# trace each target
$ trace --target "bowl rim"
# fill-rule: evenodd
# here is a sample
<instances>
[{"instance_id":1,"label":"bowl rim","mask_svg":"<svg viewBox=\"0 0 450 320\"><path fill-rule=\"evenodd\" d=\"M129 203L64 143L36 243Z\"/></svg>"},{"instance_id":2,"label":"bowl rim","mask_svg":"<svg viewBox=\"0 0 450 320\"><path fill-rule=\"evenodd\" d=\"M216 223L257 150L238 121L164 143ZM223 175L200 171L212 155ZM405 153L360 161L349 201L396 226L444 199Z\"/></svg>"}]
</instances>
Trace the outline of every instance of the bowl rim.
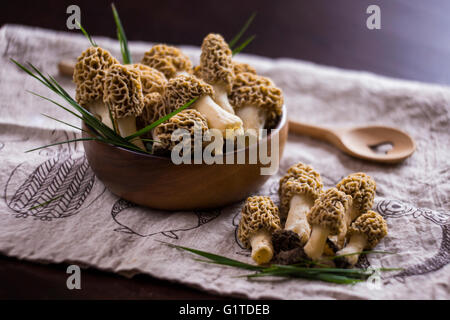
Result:
<instances>
[{"instance_id":1,"label":"bowl rim","mask_svg":"<svg viewBox=\"0 0 450 320\"><path fill-rule=\"evenodd\" d=\"M285 125L287 121L287 109L284 103L282 106L282 113L276 126L269 130L275 130L270 132L270 134L258 141L258 145L261 140L266 140L274 134L279 132ZM134 155L157 159L170 161L172 159L169 157L161 156L159 155L147 154L131 150L121 147L113 145L108 143L102 142L104 144L109 146L120 150L123 152L127 152ZM248 146L244 149L238 149L233 151L233 154L237 154L237 152L242 152L243 150L247 150L252 146ZM91 131L90 127L83 121L83 125L84 125ZM223 153L223 156L229 155L231 152Z\"/></svg>"}]
</instances>

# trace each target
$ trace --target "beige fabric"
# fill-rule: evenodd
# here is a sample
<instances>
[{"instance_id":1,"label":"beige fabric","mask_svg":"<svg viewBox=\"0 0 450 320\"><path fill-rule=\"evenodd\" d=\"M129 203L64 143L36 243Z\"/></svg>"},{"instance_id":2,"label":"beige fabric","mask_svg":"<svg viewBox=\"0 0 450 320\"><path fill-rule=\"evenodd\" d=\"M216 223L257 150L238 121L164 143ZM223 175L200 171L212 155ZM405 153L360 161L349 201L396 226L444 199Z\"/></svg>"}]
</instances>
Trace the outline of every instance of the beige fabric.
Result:
<instances>
[{"instance_id":1,"label":"beige fabric","mask_svg":"<svg viewBox=\"0 0 450 320\"><path fill-rule=\"evenodd\" d=\"M369 73L346 71L288 59L275 60L241 54L237 58L254 66L258 72L273 79L284 91L290 118L325 125L356 125L374 123L389 125L404 129L416 139L418 148L414 156L400 165L382 166L352 159L327 144L303 137L290 136L280 170L257 194L269 195L277 202L278 180L289 166L298 161L313 165L321 174L326 187L334 186L344 175L363 170L377 181L377 196L374 208L386 217L390 234L376 247L381 250L398 251L397 255L372 255L363 261L363 265L407 268L395 277L383 275L383 290L375 290L366 284L348 286L298 280L250 281L233 277L246 272L194 261L192 255L168 248L155 240L160 240L211 251L248 262L250 254L235 241L241 203L208 212L184 212L166 213L133 206L109 193L95 177L84 158L82 145L77 143L25 154L27 149L77 136L75 131L39 115L43 113L78 124L70 115L51 104L24 91L29 90L54 98L42 85L16 68L8 59L12 57L22 62L30 61L47 73L53 74L72 95L75 89L70 79L57 75L57 61L66 58L74 58L89 45L80 34L59 33L17 26L5 26L0 31L1 66L0 71L0 183L2 194L0 201L0 253L7 255L40 262L74 262L86 266L128 275L143 273L200 288L214 293L255 298L316 299L344 299L353 298L376 299L410 298L449 299L450 295L450 165L449 157L450 90L444 87L384 78ZM116 41L96 37L96 41L119 58L119 46ZM151 44L131 43L131 49L137 62ZM199 48L185 47L185 51L197 64L199 55ZM46 206L30 209L40 203L55 198Z\"/></svg>"}]
</instances>

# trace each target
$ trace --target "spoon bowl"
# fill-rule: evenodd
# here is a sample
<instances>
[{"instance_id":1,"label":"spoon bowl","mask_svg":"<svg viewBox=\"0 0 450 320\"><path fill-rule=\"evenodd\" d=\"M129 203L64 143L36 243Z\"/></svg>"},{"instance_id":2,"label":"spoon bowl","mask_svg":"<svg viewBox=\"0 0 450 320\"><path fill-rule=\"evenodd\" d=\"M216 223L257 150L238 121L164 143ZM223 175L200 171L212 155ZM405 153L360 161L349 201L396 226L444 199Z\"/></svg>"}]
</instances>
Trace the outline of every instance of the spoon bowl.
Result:
<instances>
[{"instance_id":1,"label":"spoon bowl","mask_svg":"<svg viewBox=\"0 0 450 320\"><path fill-rule=\"evenodd\" d=\"M355 157L366 160L383 163L397 163L404 160L413 154L416 148L414 140L406 133L400 130L391 127L383 126L372 126L348 128L340 128L336 129L320 127L298 122L290 121L289 126L290 132L309 136L329 142L337 147L344 152ZM382 153L376 152L376 147L383 144L392 144L392 149Z\"/></svg>"},{"instance_id":2,"label":"spoon bowl","mask_svg":"<svg viewBox=\"0 0 450 320\"><path fill-rule=\"evenodd\" d=\"M404 160L413 154L416 148L414 140L409 135L402 131L391 127L381 126L368 126L366 127L361 127L344 130L340 135L343 146L349 154L363 159L387 163L396 163ZM373 148L382 144L391 144L393 148L383 153L376 153Z\"/></svg>"}]
</instances>

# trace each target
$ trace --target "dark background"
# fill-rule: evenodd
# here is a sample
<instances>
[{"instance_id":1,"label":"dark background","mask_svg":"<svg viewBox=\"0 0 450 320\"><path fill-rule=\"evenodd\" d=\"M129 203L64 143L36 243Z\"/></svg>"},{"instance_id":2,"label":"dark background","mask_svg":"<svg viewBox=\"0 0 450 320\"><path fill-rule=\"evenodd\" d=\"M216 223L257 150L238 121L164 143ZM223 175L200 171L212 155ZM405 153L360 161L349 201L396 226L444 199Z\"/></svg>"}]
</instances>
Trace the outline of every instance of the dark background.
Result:
<instances>
[{"instance_id":1,"label":"dark background","mask_svg":"<svg viewBox=\"0 0 450 320\"><path fill-rule=\"evenodd\" d=\"M247 34L256 34L257 38L244 52L273 57L291 57L339 67L370 71L390 76L446 84L450 83L450 31L450 0L316 0L268 1L264 0L188 1L153 1L125 1L115 0L116 4L129 39L176 44L187 44L200 45L203 37L210 32L222 33L226 39L230 39L236 34L252 12L257 11L257 17ZM0 13L0 24L11 23L30 25L59 30L66 30L66 9L71 3L80 6L82 25L93 35L116 36L110 6L111 1L78 1L74 0L52 1L16 1L2 1ZM372 3L381 7L381 30L367 30L366 25L366 9Z\"/></svg>"},{"instance_id":2,"label":"dark background","mask_svg":"<svg viewBox=\"0 0 450 320\"><path fill-rule=\"evenodd\" d=\"M260 0L190 1L151 1L115 1L129 40L137 40L178 44L200 45L203 37L210 32L219 32L228 40L236 34L252 12L257 11L257 16L247 35L256 34L257 38L244 52L273 57L291 57L344 68L370 71L389 76L445 84L450 84L450 0L321 0L271 1ZM0 298L151 298L168 299L191 298L218 298L216 296L142 275L131 280L101 271L87 270L82 272L82 290L66 290L66 265L41 265L0 255ZM47 1L15 1L2 1L0 12L0 25L7 23L22 24L66 31L66 8L73 3L81 7L81 22L91 35L116 36L109 1ZM367 30L366 25L366 9L372 3L381 7L381 30Z\"/></svg>"}]
</instances>

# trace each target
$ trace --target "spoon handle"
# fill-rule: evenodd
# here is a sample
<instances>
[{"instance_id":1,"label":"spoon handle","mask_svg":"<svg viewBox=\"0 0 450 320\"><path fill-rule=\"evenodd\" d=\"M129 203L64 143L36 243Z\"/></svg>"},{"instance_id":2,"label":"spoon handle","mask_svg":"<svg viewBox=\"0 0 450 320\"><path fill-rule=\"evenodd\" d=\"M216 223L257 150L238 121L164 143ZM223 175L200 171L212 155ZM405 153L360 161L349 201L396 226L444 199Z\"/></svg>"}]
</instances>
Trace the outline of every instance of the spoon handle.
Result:
<instances>
[{"instance_id":1,"label":"spoon handle","mask_svg":"<svg viewBox=\"0 0 450 320\"><path fill-rule=\"evenodd\" d=\"M58 67L60 74L64 75L65 76L72 77L74 71L75 65L75 61L69 60L63 60L58 63Z\"/></svg>"},{"instance_id":2,"label":"spoon handle","mask_svg":"<svg viewBox=\"0 0 450 320\"><path fill-rule=\"evenodd\" d=\"M329 129L304 123L293 121L289 121L289 131L296 134L309 136L321 140L326 141L333 144L341 149L343 147L342 143L338 135L333 131Z\"/></svg>"}]
</instances>

